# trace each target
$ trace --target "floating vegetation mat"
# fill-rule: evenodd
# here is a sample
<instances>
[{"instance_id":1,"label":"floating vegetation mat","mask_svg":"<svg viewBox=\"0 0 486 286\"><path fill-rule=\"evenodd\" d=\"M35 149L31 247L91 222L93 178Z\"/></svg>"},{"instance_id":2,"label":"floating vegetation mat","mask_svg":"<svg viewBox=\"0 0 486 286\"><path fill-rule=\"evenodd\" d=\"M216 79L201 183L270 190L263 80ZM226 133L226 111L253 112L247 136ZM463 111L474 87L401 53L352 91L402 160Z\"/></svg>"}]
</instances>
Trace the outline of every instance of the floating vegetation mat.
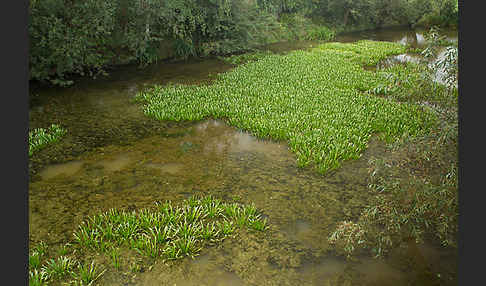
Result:
<instances>
[{"instance_id":1,"label":"floating vegetation mat","mask_svg":"<svg viewBox=\"0 0 486 286\"><path fill-rule=\"evenodd\" d=\"M438 122L435 115L421 106L411 103L402 103L375 96L373 90L389 82L383 75L363 69L364 66L376 65L379 61L389 56L404 53L407 48L397 43L370 41L366 40L353 43L326 43L307 51L294 51L285 55L267 55L241 65L229 72L220 74L213 85L181 85L155 86L137 94L136 101L143 103L143 109L146 115L161 120L201 120L208 117L224 119L231 125L250 132L258 137L287 141L291 150L296 154L299 166L313 165L323 173L339 167L342 161L360 157L372 134L378 134L387 141L395 140L404 134L416 135L425 133Z\"/></svg>"}]
</instances>

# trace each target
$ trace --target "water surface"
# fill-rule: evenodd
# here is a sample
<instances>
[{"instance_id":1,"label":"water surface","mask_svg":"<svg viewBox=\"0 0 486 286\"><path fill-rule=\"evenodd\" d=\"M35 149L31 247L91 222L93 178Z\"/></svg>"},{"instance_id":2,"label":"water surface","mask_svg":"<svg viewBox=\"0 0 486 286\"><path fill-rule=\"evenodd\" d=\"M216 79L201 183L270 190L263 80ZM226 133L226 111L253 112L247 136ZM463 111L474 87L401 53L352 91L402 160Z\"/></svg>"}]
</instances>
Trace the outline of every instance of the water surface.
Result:
<instances>
[{"instance_id":1,"label":"water surface","mask_svg":"<svg viewBox=\"0 0 486 286\"><path fill-rule=\"evenodd\" d=\"M198 122L159 122L144 116L139 106L131 100L137 91L150 84L175 82L193 84L208 84L216 73L228 70L231 66L214 59L209 60L156 64L144 70L128 67L112 73L109 78L97 80L83 80L68 89L37 89L29 115L32 128L59 123L69 131L60 143L39 151L29 163L30 178L29 191L29 236L31 244L43 241L54 247L72 240L72 232L80 222L90 215L113 208L132 210L153 206L155 202L171 201L178 202L193 195L212 195L224 200L256 205L268 219L270 229L264 233L241 232L237 237L225 240L219 247L203 248L200 256L167 263L158 262L149 270L134 276L107 272L101 280L102 285L438 285L455 285L456 254L454 250L441 248L433 243L418 246L407 242L399 246L385 260L375 260L366 255L359 255L355 261L349 261L338 255L326 239L339 221L356 219L369 200L368 181L368 160L373 157L388 156L383 143L373 137L361 159L344 163L342 167L324 176L311 169L297 167L295 155L291 153L285 143L259 139L244 131L228 126L224 121L208 119ZM365 38L401 42L414 37L418 45L422 41L417 31L393 30L367 31L338 37L338 41L353 41ZM293 45L286 43L272 48L282 51L291 49ZM306 44L299 43L293 48L305 48Z\"/></svg>"}]
</instances>

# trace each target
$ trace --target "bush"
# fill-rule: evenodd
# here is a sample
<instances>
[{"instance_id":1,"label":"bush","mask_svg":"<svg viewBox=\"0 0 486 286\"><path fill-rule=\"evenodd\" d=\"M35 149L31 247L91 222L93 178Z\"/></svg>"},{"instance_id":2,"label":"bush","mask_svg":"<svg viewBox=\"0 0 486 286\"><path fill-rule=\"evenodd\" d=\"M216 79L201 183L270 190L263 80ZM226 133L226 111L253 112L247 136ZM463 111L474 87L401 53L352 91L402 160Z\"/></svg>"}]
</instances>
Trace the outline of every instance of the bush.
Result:
<instances>
[{"instance_id":1,"label":"bush","mask_svg":"<svg viewBox=\"0 0 486 286\"><path fill-rule=\"evenodd\" d=\"M137 61L142 67L158 60L161 43L171 46L176 57L185 58L192 56L206 56L212 54L226 54L248 50L272 40L280 39L282 28L278 23L275 15L262 10L256 3L243 0L213 1L149 0L106 0L102 1L92 0L81 1L61 0L31 1L29 8L30 65L30 79L49 82L60 85L68 85L74 83L70 79L72 75L87 75L94 76L105 73L103 69L110 65Z\"/></svg>"},{"instance_id":2,"label":"bush","mask_svg":"<svg viewBox=\"0 0 486 286\"><path fill-rule=\"evenodd\" d=\"M315 26L311 28L310 27L309 31L304 38L307 40L314 40L329 41L335 38L335 32L327 27L325 26Z\"/></svg>"},{"instance_id":3,"label":"bush","mask_svg":"<svg viewBox=\"0 0 486 286\"><path fill-rule=\"evenodd\" d=\"M61 85L68 85L73 82L66 79L69 74L83 74L95 75L103 72L103 67L110 61L113 56L105 44L115 25L115 6L113 1L102 1L92 0L80 1L47 0L31 2L29 9L30 20L28 25L30 41L29 54L30 79L41 80Z\"/></svg>"},{"instance_id":4,"label":"bush","mask_svg":"<svg viewBox=\"0 0 486 286\"><path fill-rule=\"evenodd\" d=\"M456 246L456 240L458 216L458 182L457 174L458 162L457 145L458 129L457 106L457 55L451 47L446 53L447 54L439 64L423 65L410 64L390 67L379 73L389 74L387 86L392 86L389 94L384 94L389 100L420 104L435 113L440 118L441 124L435 127L426 135L414 136L406 134L399 140L388 146L389 157L381 158L374 158L369 162L370 180L369 186L373 196L369 206L365 208L355 222L341 221L329 238L330 242L335 244L338 251L343 251L349 258L358 249L368 249L376 256L383 256L392 248L407 240L423 241L429 234L445 246ZM443 86L430 80L438 67L445 67L448 75L447 85ZM437 46L441 44L440 37L433 28L429 37L429 43L425 54L434 55Z\"/></svg>"}]
</instances>

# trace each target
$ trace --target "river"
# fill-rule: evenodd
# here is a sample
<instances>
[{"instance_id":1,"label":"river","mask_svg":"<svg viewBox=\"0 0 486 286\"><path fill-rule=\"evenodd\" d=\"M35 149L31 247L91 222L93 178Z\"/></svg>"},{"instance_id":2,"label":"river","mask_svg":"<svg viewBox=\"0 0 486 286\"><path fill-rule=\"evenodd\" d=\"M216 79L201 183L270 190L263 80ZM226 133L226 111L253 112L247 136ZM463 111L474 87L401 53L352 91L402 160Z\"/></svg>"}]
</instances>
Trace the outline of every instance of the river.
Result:
<instances>
[{"instance_id":1,"label":"river","mask_svg":"<svg viewBox=\"0 0 486 286\"><path fill-rule=\"evenodd\" d=\"M264 238L252 233L245 233L233 239L227 239L220 246L203 249L200 256L170 263L157 263L149 270L135 275L106 272L100 282L104 285L398 285L456 285L457 251L427 242L422 245L401 245L381 261L362 254L351 262L337 255L326 239L339 220L355 220L368 201L368 158L386 156L385 145L374 138L360 159L344 163L342 167L324 176L311 169L297 167L295 157L284 143L257 139L250 134L231 127L219 120L207 120L199 122L160 122L146 117L132 100L137 91L152 84L180 83L197 84L210 82L215 74L230 70L232 66L216 59L162 62L143 69L132 66L125 66L111 72L107 78L81 79L69 88L34 87L29 114L30 128L46 127L53 123L61 124L69 132L59 143L39 151L29 162L29 238L31 245L43 241L54 249L72 240L72 233L78 224L88 216L113 208L132 210L152 206L157 201L180 201L194 195L211 195L230 201L255 204L269 221L270 228ZM389 29L350 33L338 36L337 41L346 42L367 39L424 45L423 30ZM296 49L303 49L316 44L311 42L271 44L268 49L281 53ZM457 32L451 30L445 34L452 40L457 40Z\"/></svg>"}]
</instances>

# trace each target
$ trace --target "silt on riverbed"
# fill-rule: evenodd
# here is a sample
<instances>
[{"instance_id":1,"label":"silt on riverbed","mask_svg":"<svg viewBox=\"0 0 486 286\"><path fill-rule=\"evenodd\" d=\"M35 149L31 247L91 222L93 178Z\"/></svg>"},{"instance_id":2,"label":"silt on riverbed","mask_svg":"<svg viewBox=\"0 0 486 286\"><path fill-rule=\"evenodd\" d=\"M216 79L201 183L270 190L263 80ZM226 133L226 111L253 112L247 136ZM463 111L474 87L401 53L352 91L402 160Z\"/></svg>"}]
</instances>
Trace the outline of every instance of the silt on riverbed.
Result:
<instances>
[{"instance_id":1,"label":"silt on riverbed","mask_svg":"<svg viewBox=\"0 0 486 286\"><path fill-rule=\"evenodd\" d=\"M131 71L129 80L123 73L114 73L112 79L95 82L87 81L58 92L50 90L51 95L43 96L32 106L30 113L31 128L41 127L53 121L64 125L69 132L64 140L41 151L30 161L29 210L29 237L31 245L43 240L54 248L72 240L72 232L85 217L113 208L130 210L153 206L156 201L181 201L193 195L211 195L230 202L253 203L267 217L270 228L264 233L241 232L234 238L225 240L221 245L203 249L199 257L167 263L157 262L148 272L123 274L108 270L100 280L100 285L191 285L440 285L454 285L456 254L454 250L444 249L432 244L420 246L405 244L398 247L385 260L373 260L366 255L358 256L355 261L347 261L336 253L326 240L338 221L355 219L366 205L370 195L367 186L368 158L387 156L383 143L374 137L364 155L358 160L344 163L340 169L324 176L311 169L298 169L295 158L284 143L261 140L226 125L223 121L209 120L193 123L161 123L145 117L139 107L131 101L137 90L148 84L172 81L197 82L208 80L208 75L224 71L232 67L215 60L184 63L165 63L144 71Z\"/></svg>"}]
</instances>

